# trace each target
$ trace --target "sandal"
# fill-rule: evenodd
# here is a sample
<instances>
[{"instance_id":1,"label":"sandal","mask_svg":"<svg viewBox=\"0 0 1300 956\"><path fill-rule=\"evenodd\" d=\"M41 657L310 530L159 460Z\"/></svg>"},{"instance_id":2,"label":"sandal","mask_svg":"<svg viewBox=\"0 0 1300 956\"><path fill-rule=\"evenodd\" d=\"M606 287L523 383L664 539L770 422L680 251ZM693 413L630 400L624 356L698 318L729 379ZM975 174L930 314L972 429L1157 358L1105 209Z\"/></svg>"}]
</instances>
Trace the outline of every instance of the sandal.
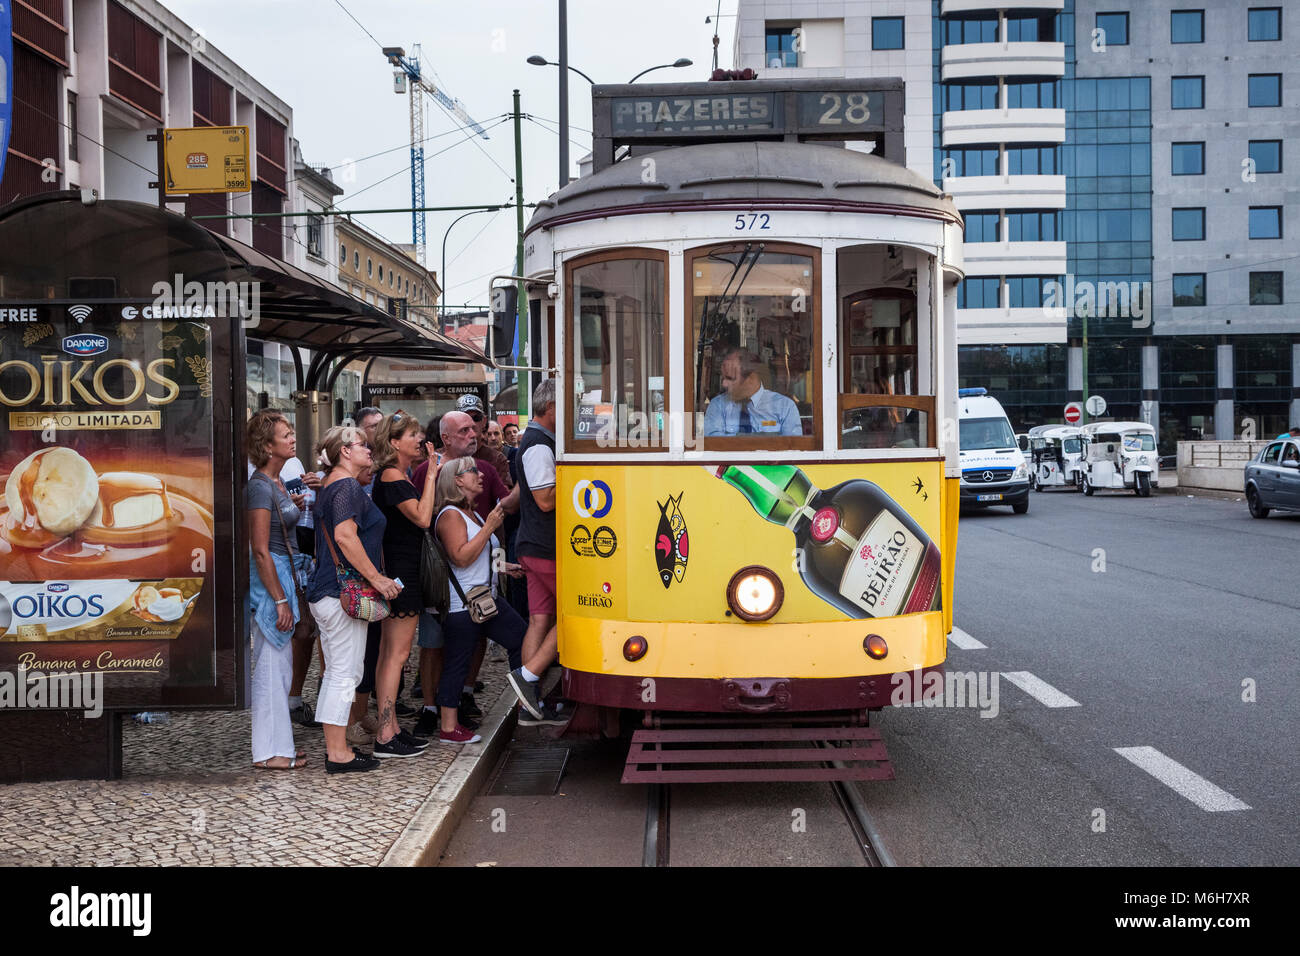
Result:
<instances>
[{"instance_id":1,"label":"sandal","mask_svg":"<svg viewBox=\"0 0 1300 956\"><path fill-rule=\"evenodd\" d=\"M307 764L300 753L298 757L288 758L288 764L283 766L273 765L269 761L277 758L269 758L263 761L253 763L253 767L260 770L287 770L300 769Z\"/></svg>"}]
</instances>

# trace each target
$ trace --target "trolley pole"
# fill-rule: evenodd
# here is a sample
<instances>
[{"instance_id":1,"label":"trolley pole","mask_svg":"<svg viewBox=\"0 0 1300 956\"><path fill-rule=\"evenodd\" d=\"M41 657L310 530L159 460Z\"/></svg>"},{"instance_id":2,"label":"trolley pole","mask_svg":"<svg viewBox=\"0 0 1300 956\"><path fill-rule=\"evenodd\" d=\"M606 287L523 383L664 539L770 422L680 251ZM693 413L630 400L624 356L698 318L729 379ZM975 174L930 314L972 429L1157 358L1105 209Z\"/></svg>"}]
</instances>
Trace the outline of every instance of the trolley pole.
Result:
<instances>
[{"instance_id":1,"label":"trolley pole","mask_svg":"<svg viewBox=\"0 0 1300 956\"><path fill-rule=\"evenodd\" d=\"M524 215L523 208L521 118L520 91L516 88L513 92L517 231L516 265L515 274L522 277L524 268ZM524 284L521 280L517 285L517 337L519 361L516 363L522 365L533 364L524 360L528 353L528 320L529 312ZM521 418L530 414L531 392L531 377L516 371L517 411Z\"/></svg>"}]
</instances>

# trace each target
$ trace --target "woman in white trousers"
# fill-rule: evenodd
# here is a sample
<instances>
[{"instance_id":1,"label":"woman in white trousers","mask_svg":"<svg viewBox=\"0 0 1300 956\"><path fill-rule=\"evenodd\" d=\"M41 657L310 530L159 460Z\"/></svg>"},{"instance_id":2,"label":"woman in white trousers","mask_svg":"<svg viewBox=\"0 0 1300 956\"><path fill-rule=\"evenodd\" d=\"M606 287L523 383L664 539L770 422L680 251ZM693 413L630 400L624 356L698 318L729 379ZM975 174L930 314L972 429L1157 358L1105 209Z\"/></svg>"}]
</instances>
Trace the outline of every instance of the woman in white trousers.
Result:
<instances>
[{"instance_id":1,"label":"woman in white trousers","mask_svg":"<svg viewBox=\"0 0 1300 956\"><path fill-rule=\"evenodd\" d=\"M295 749L288 699L293 667L292 639L297 621L306 608L299 608L294 584L293 547L303 496L289 494L279 477L286 460L296 454L296 434L280 411L261 410L250 418L246 433L246 451L256 471L250 476L245 495L247 530L250 547L250 627L253 641L251 690L252 746L253 763L258 769L277 770L297 769L305 765L303 754Z\"/></svg>"}]
</instances>

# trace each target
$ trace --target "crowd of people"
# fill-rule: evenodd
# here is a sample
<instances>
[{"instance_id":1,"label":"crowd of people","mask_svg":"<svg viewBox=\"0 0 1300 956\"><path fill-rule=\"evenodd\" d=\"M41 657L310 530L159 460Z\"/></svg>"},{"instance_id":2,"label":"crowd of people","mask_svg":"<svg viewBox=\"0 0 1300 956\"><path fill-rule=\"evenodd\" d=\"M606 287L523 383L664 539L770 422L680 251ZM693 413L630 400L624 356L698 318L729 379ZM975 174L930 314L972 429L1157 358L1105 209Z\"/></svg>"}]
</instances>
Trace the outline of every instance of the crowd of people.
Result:
<instances>
[{"instance_id":1,"label":"crowd of people","mask_svg":"<svg viewBox=\"0 0 1300 956\"><path fill-rule=\"evenodd\" d=\"M424 424L401 411L385 416L378 408L362 408L350 423L329 428L315 449L318 471L306 471L298 460L294 428L278 410L260 410L247 422L246 445L250 471L245 500L250 557L249 607L252 642L252 757L258 769L294 770L307 765L294 740L294 726L323 729L327 773L373 771L383 759L419 757L434 740L451 745L477 742L477 678L490 640L505 651L522 725L559 724L568 718L562 702L548 703L539 694L541 677L557 658L555 616L555 384L547 379L536 389L528 428L488 420L477 395L462 396L456 408ZM430 528L450 571L449 611L440 615L426 606L420 587L422 551ZM314 710L301 697L313 649L319 647L322 674ZM400 698L413 646L420 650L410 704ZM369 623L366 602L388 604L383 620Z\"/></svg>"}]
</instances>

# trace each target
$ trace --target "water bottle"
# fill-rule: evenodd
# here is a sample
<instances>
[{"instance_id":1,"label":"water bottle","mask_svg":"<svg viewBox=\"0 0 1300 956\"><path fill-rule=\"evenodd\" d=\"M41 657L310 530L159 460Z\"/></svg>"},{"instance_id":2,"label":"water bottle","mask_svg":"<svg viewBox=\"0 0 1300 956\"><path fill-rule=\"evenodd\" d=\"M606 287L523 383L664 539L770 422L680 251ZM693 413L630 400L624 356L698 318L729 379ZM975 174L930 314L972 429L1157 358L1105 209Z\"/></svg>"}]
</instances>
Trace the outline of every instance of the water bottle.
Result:
<instances>
[{"instance_id":1,"label":"water bottle","mask_svg":"<svg viewBox=\"0 0 1300 956\"><path fill-rule=\"evenodd\" d=\"M162 723L167 723L169 720L169 713L165 712L150 712L146 711L135 714L133 718L136 722L145 724Z\"/></svg>"}]
</instances>

